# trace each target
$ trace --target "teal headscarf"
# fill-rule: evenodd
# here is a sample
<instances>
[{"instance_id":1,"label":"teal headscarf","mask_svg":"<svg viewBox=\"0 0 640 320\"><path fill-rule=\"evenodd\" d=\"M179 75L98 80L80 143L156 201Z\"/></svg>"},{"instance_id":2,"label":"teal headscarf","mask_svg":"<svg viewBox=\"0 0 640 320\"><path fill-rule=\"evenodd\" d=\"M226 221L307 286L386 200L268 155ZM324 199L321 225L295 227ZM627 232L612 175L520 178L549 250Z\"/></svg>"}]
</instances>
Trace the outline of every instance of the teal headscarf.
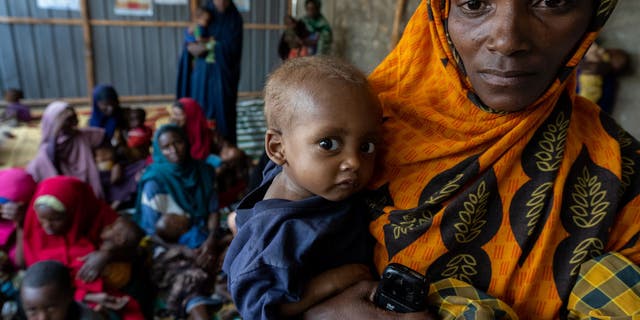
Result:
<instances>
[{"instance_id":1,"label":"teal headscarf","mask_svg":"<svg viewBox=\"0 0 640 320\"><path fill-rule=\"evenodd\" d=\"M136 217L138 221L141 214L141 206L142 188L146 182L153 180L167 191L181 208L191 215L192 221L198 222L209 215L211 199L214 195L215 189L215 170L204 162L192 159L189 153L188 139L182 128L171 124L162 126L155 134L153 142L153 162L146 170L142 176L138 186L140 190L136 204ZM185 159L182 163L177 164L169 162L161 152L158 140L161 135L167 132L172 132L180 136L185 142L186 146L185 150L186 154Z\"/></svg>"}]
</instances>

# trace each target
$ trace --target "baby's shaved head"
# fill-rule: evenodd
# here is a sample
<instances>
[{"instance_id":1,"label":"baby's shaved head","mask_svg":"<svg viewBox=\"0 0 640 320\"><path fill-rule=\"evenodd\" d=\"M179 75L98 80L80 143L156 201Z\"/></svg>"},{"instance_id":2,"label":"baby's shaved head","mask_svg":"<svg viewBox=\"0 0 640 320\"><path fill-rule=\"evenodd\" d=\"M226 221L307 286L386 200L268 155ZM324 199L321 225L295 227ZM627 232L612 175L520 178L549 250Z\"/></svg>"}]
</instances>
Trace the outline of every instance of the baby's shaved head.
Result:
<instances>
[{"instance_id":1,"label":"baby's shaved head","mask_svg":"<svg viewBox=\"0 0 640 320\"><path fill-rule=\"evenodd\" d=\"M321 87L317 84L325 82L340 82L350 86L359 87L364 90L371 92L366 76L354 66L339 59L327 56L314 56L290 59L268 76L264 91L266 121L269 128L280 130L287 124L291 122L297 105L306 101L315 94L316 89Z\"/></svg>"}]
</instances>

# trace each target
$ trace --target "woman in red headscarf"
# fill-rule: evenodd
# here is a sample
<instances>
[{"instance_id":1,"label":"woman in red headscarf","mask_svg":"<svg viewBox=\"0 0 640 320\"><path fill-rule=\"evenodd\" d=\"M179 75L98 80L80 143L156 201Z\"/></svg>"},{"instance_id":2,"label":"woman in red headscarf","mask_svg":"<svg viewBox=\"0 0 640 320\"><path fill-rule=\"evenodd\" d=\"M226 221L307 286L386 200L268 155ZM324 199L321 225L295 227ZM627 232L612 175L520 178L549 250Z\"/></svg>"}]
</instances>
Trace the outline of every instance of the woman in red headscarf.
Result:
<instances>
[{"instance_id":1,"label":"woman in red headscarf","mask_svg":"<svg viewBox=\"0 0 640 320\"><path fill-rule=\"evenodd\" d=\"M184 129L187 134L188 141L191 147L190 152L192 158L198 160L205 160L211 153L213 141L213 136L201 107L193 98L180 98L173 106L171 112L171 121Z\"/></svg>"},{"instance_id":2,"label":"woman in red headscarf","mask_svg":"<svg viewBox=\"0 0 640 320\"><path fill-rule=\"evenodd\" d=\"M75 297L78 302L97 302L105 305L109 302L122 302L114 295L100 295L106 301L96 301L96 297L106 291L101 275L105 266L114 259L115 250L100 250L102 231L115 222L118 217L117 213L105 202L96 198L90 186L74 177L58 176L41 181L27 210L24 226L24 256L27 267L37 262L45 260L56 260L69 267L75 280L76 293ZM119 313L126 319L144 319L135 300L130 299Z\"/></svg>"},{"instance_id":3,"label":"woman in red headscarf","mask_svg":"<svg viewBox=\"0 0 640 320\"><path fill-rule=\"evenodd\" d=\"M19 254L21 250L16 250L17 245L19 247L22 240L22 226L26 209L36 189L36 184L32 177L25 171L21 169L7 169L0 172L0 245L7 254L9 259L13 265L19 266L23 264L22 258Z\"/></svg>"}]
</instances>

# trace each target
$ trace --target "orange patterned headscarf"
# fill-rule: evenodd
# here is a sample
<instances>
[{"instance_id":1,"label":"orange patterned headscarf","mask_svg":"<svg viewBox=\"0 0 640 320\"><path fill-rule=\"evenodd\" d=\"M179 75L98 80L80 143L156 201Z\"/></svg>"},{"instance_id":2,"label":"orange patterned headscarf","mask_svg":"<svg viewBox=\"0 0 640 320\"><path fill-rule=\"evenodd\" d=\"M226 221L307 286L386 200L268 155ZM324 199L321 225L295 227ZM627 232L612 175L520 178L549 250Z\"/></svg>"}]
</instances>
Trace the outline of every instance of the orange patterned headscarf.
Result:
<instances>
[{"instance_id":1,"label":"orange patterned headscarf","mask_svg":"<svg viewBox=\"0 0 640 320\"><path fill-rule=\"evenodd\" d=\"M522 318L560 318L581 263L608 251L619 251L636 263L640 262L640 243L636 241L640 230L640 144L621 129L595 105L575 95L575 68L615 6L616 1L602 0L598 2L591 26L548 90L532 105L519 112L502 114L491 111L477 98L458 64L444 25L449 11L450 0L424 0L408 24L401 42L372 74L370 80L382 103L385 117L381 171L374 183L370 204L375 214L370 230L376 240L375 261L379 272L390 262L398 262L429 275L432 280L454 278L467 282L511 305Z\"/></svg>"}]
</instances>

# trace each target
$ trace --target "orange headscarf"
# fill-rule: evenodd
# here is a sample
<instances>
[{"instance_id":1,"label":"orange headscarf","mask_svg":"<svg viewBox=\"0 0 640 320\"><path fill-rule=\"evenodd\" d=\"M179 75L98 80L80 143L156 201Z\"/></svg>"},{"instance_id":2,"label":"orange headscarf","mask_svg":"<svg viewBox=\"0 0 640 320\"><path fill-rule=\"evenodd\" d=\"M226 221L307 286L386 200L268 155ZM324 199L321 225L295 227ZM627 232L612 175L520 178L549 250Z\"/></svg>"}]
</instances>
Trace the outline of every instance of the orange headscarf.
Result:
<instances>
[{"instance_id":1,"label":"orange headscarf","mask_svg":"<svg viewBox=\"0 0 640 320\"><path fill-rule=\"evenodd\" d=\"M369 228L376 239L375 261L379 272L390 262L399 262L429 275L432 279L455 278L467 282L508 303L523 318L558 318L574 283L578 265L607 251L619 251L635 262L640 262L640 243L635 241L640 231L640 145L593 104L575 95L575 68L615 6L616 1L600 0L594 20L576 50L547 91L532 105L519 112L502 114L488 111L473 92L469 81L459 69L444 26L451 2L447 0L424 0L408 24L401 42L372 74L370 80L382 103L385 117L383 149L380 164L381 172L375 180L370 204L376 214Z\"/></svg>"}]
</instances>

